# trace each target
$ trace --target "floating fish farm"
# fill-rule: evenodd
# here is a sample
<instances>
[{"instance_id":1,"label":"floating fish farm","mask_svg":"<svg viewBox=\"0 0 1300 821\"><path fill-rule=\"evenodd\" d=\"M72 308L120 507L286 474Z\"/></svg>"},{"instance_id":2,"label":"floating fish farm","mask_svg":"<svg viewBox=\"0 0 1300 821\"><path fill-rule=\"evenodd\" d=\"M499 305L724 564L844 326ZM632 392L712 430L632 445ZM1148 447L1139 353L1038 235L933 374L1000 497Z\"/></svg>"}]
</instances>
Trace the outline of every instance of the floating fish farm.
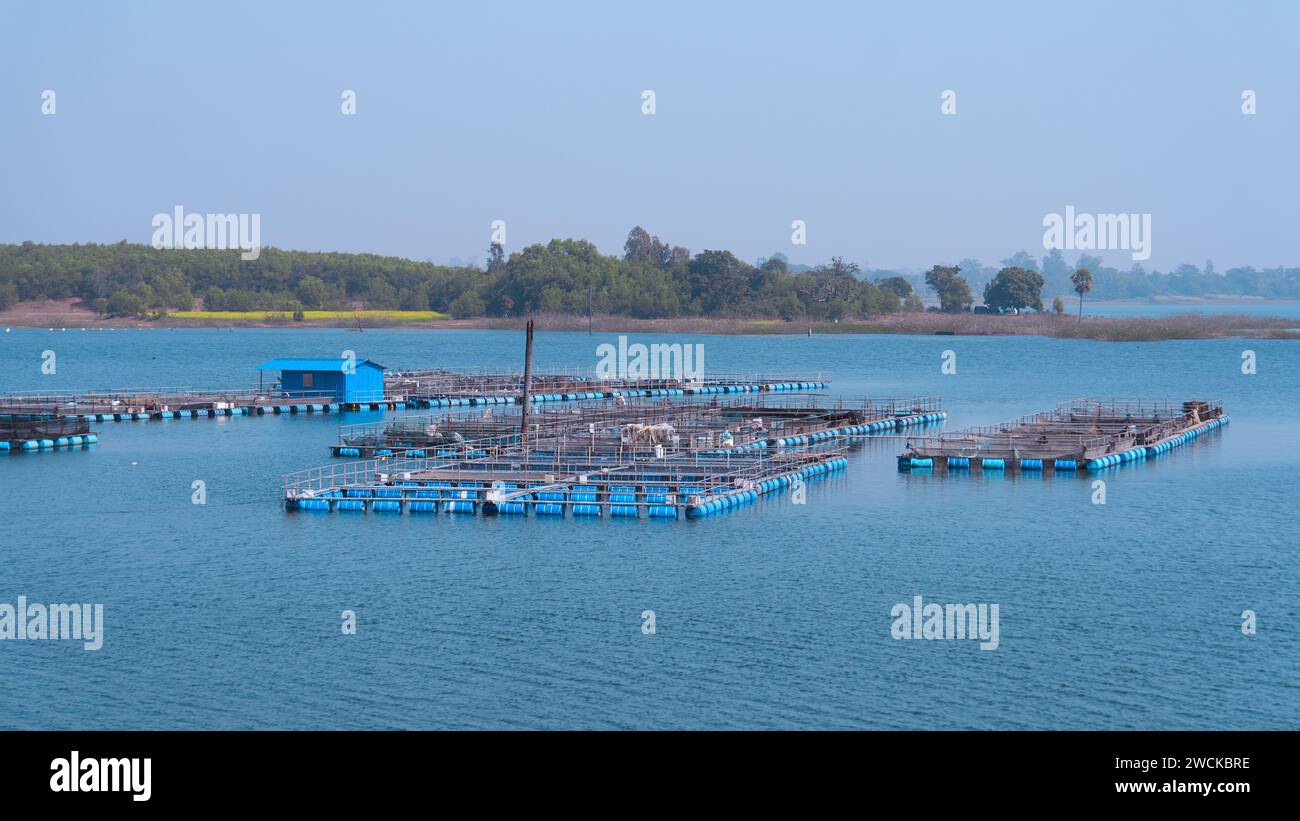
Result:
<instances>
[{"instance_id":1,"label":"floating fish farm","mask_svg":"<svg viewBox=\"0 0 1300 821\"><path fill-rule=\"evenodd\" d=\"M143 389L115 389L74 393L31 393L0 396L0 413L22 412L81 419L87 422L110 422L209 418L225 416L340 412L343 408L329 392L317 391L290 396L253 390L200 390L188 388L147 388Z\"/></svg>"},{"instance_id":2,"label":"floating fish farm","mask_svg":"<svg viewBox=\"0 0 1300 821\"><path fill-rule=\"evenodd\" d=\"M558 402L625 397L668 397L819 390L829 387L829 380L821 375L770 375L741 373L715 374L697 379L641 378L603 379L582 371L552 371L529 374L529 393L531 402ZM447 407L469 404L513 404L522 400L525 378L523 372L466 372L441 369L386 372L384 379L385 397L416 403L416 407Z\"/></svg>"},{"instance_id":3,"label":"floating fish farm","mask_svg":"<svg viewBox=\"0 0 1300 821\"><path fill-rule=\"evenodd\" d=\"M317 370L284 371L280 381L265 387L227 390L204 390L192 388L123 388L92 391L53 393L43 392L0 395L0 412L79 417L89 422L134 421L264 415L286 415L507 405L518 405L523 401L522 382L498 376L465 375L453 382L423 384L424 392L418 395L404 393L405 381L385 379L382 389L351 387L346 380L352 375L336 370L344 360L308 360ZM599 380L591 378L533 376L555 389L553 393L532 389L530 403L574 402L618 398L703 396L820 389L828 386L826 379L745 375L712 378L692 383L667 380ZM344 379L333 388L304 387L325 382L324 377L341 375ZM331 363L335 370L326 370L321 363Z\"/></svg>"},{"instance_id":4,"label":"floating fish farm","mask_svg":"<svg viewBox=\"0 0 1300 821\"><path fill-rule=\"evenodd\" d=\"M847 465L847 450L853 439L940 421L946 416L937 398L834 400L812 397L749 397L736 401L643 403L545 413L521 435L522 415L493 412L485 416L414 416L386 425L358 426L344 430L338 448L373 450L380 458L315 467L284 477L284 504L288 510L425 514L436 513L673 519L705 517L751 504L763 496L841 472Z\"/></svg>"},{"instance_id":5,"label":"floating fish farm","mask_svg":"<svg viewBox=\"0 0 1300 821\"><path fill-rule=\"evenodd\" d=\"M839 473L847 466L846 444L836 443L754 454L666 454L660 459L653 451L629 447L612 454L599 446L580 449L578 444L562 436L542 443L548 450L481 449L478 456L338 462L285 477L285 508L298 511L433 514L530 515L544 517L651 519L701 518L753 504L760 497Z\"/></svg>"},{"instance_id":6,"label":"floating fish farm","mask_svg":"<svg viewBox=\"0 0 1300 821\"><path fill-rule=\"evenodd\" d=\"M489 406L478 410L453 410L431 415L406 416L387 422L345 426L340 429L338 444L331 446L331 454L341 457L382 457L396 455L418 458L430 455L448 455L472 442L474 447L519 444L523 422L522 407L498 408ZM570 403L563 406L534 409L528 415L529 438L535 439L571 431L606 432L638 423L647 427L684 425L694 420L722 416L752 403L738 398L703 400L688 398L681 400L619 397L599 404Z\"/></svg>"},{"instance_id":7,"label":"floating fish farm","mask_svg":"<svg viewBox=\"0 0 1300 821\"><path fill-rule=\"evenodd\" d=\"M1095 472L1130 463L1136 463L1167 452L1229 423L1221 402L1193 400L1181 402L1074 399L1051 410L998 425L979 427L937 436L908 437L905 452L898 457L899 470L936 470L950 472Z\"/></svg>"},{"instance_id":8,"label":"floating fish farm","mask_svg":"<svg viewBox=\"0 0 1300 821\"><path fill-rule=\"evenodd\" d=\"M26 453L90 447L98 442L98 435L90 430L90 422L80 418L70 418L49 414L0 412L0 453Z\"/></svg>"},{"instance_id":9,"label":"floating fish farm","mask_svg":"<svg viewBox=\"0 0 1300 821\"><path fill-rule=\"evenodd\" d=\"M579 406L532 411L527 419L530 440L567 433L582 434L615 450L619 444L641 441L691 452L730 449L736 452L808 444L839 436L867 435L935 422L947 417L936 397L898 400L838 400L829 403L822 397L797 397L769 396L671 400L619 399L613 404ZM522 420L521 409L496 409L489 407L478 412L409 416L385 423L345 426L331 452L334 456L358 458L397 456L416 458L453 455L466 449L519 443Z\"/></svg>"}]
</instances>

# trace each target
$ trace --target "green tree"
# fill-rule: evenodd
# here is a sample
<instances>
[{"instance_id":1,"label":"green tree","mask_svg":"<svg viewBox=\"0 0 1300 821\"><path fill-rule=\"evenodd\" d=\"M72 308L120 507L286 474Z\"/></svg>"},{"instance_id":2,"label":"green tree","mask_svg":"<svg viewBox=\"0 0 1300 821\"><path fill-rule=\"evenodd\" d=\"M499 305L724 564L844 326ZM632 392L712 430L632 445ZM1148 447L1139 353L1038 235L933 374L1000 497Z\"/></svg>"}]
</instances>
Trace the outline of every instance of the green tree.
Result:
<instances>
[{"instance_id":1,"label":"green tree","mask_svg":"<svg viewBox=\"0 0 1300 821\"><path fill-rule=\"evenodd\" d=\"M983 294L985 305L995 309L1017 309L1032 308L1041 311L1043 307L1041 292L1044 282L1043 277L1036 272L1013 266L1002 269L985 288Z\"/></svg>"},{"instance_id":2,"label":"green tree","mask_svg":"<svg viewBox=\"0 0 1300 821\"><path fill-rule=\"evenodd\" d=\"M1079 296L1079 318L1081 322L1082 316L1083 300L1084 294L1090 292L1093 288L1093 276L1090 270L1085 267L1080 267L1072 274L1070 278L1075 290Z\"/></svg>"},{"instance_id":3,"label":"green tree","mask_svg":"<svg viewBox=\"0 0 1300 821\"><path fill-rule=\"evenodd\" d=\"M485 301L472 291L465 291L450 305L450 312L454 318L474 318L483 316L486 309Z\"/></svg>"},{"instance_id":4,"label":"green tree","mask_svg":"<svg viewBox=\"0 0 1300 821\"><path fill-rule=\"evenodd\" d=\"M511 317L538 311L541 305L567 314L586 314L588 294L596 312L645 318L693 315L829 317L832 313L867 316L915 306L916 280L910 295L891 271L876 271L877 282L866 282L854 265L843 260L814 268L792 264L779 252L753 266L722 249L692 254L637 228L619 255L605 255L589 242L566 238L488 257L489 275L475 268L367 254L299 252L267 247L257 260L241 261L237 250L160 250L132 243L51 245L28 242L0 245L0 300L6 302L72 298L135 316L188 306L200 294L208 310L284 312L286 323L295 308L338 307L369 303L372 307L450 310L450 305L468 291L485 303L483 315ZM1060 257L1052 252L1037 260L1022 251L1006 266L1040 270L1046 281L1040 293L1067 294L1075 286L1069 272L1083 267L1091 271L1093 298L1143 298L1152 296L1214 294L1300 300L1300 267L1234 267L1220 272L1210 264L1179 266L1169 273L1107 268L1099 257L1083 253L1062 275ZM927 275L925 286L941 285L940 303L948 311L964 310L998 272L972 259Z\"/></svg>"},{"instance_id":5,"label":"green tree","mask_svg":"<svg viewBox=\"0 0 1300 821\"><path fill-rule=\"evenodd\" d=\"M504 250L500 243L492 242L488 250L489 255L487 266L487 273L492 274L500 274L505 270L506 264Z\"/></svg>"},{"instance_id":6,"label":"green tree","mask_svg":"<svg viewBox=\"0 0 1300 821\"><path fill-rule=\"evenodd\" d=\"M1003 269L1015 267L1030 271L1037 271L1038 263L1027 251L1021 250L1012 255L1011 257L1002 261Z\"/></svg>"},{"instance_id":7,"label":"green tree","mask_svg":"<svg viewBox=\"0 0 1300 821\"><path fill-rule=\"evenodd\" d=\"M122 317L135 316L143 312L146 308L139 296L132 292L121 290L114 293L108 300L106 307L109 316Z\"/></svg>"},{"instance_id":8,"label":"green tree","mask_svg":"<svg viewBox=\"0 0 1300 821\"><path fill-rule=\"evenodd\" d=\"M624 260L628 262L652 262L655 258L655 251L654 247L656 240L644 229L640 226L635 226L629 233L624 247L625 251Z\"/></svg>"},{"instance_id":9,"label":"green tree","mask_svg":"<svg viewBox=\"0 0 1300 821\"><path fill-rule=\"evenodd\" d=\"M372 309L389 310L398 308L398 296L396 291L386 279L375 279L370 285L366 292L365 300L368 307Z\"/></svg>"},{"instance_id":10,"label":"green tree","mask_svg":"<svg viewBox=\"0 0 1300 821\"><path fill-rule=\"evenodd\" d=\"M777 304L776 309L777 315L783 320L788 321L792 321L805 315L806 311L804 306L795 293L791 292L781 301Z\"/></svg>"},{"instance_id":11,"label":"green tree","mask_svg":"<svg viewBox=\"0 0 1300 821\"><path fill-rule=\"evenodd\" d=\"M323 308L328 300L328 286L318 277L311 274L302 278L295 290L298 300L305 306L309 308Z\"/></svg>"},{"instance_id":12,"label":"green tree","mask_svg":"<svg viewBox=\"0 0 1300 821\"><path fill-rule=\"evenodd\" d=\"M736 313L737 304L749 296L748 287L752 267L737 258L729 251L719 251L705 250L692 259L689 267L688 282L692 299L698 302L701 312L708 315Z\"/></svg>"},{"instance_id":13,"label":"green tree","mask_svg":"<svg viewBox=\"0 0 1300 821\"><path fill-rule=\"evenodd\" d=\"M876 280L875 286L895 294L901 300L905 300L913 294L913 286L903 277L897 276Z\"/></svg>"},{"instance_id":14,"label":"green tree","mask_svg":"<svg viewBox=\"0 0 1300 821\"><path fill-rule=\"evenodd\" d=\"M954 313L962 311L973 303L974 299L968 284L959 274L960 268L956 266L943 266L935 265L925 276L926 284L935 291L940 301L940 307L943 312Z\"/></svg>"},{"instance_id":15,"label":"green tree","mask_svg":"<svg viewBox=\"0 0 1300 821\"><path fill-rule=\"evenodd\" d=\"M632 263L645 263L667 270L674 265L689 260L689 253L686 249L669 245L639 226L635 226L629 233L624 248L624 261Z\"/></svg>"}]
</instances>

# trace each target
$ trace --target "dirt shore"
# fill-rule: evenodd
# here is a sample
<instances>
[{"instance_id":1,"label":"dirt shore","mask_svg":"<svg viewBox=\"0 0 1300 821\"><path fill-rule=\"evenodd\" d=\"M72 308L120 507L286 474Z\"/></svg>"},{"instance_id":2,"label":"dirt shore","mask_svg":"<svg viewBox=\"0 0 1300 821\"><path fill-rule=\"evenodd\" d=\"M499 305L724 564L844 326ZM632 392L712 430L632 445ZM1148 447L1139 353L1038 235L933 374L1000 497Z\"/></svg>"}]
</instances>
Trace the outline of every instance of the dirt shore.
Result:
<instances>
[{"instance_id":1,"label":"dirt shore","mask_svg":"<svg viewBox=\"0 0 1300 821\"><path fill-rule=\"evenodd\" d=\"M936 335L1027 335L1119 341L1146 341L1170 339L1202 339L1234 337L1300 339L1297 320L1234 314L1185 314L1156 317L1098 317L1045 314L1006 315L923 313L898 313L872 319L845 320L837 322L707 318L636 319L627 317L536 315L538 329L603 332L765 335L864 333ZM215 327L222 328L245 327L287 328L300 327L339 327L337 320L228 320L103 318L72 299L55 301L19 303L0 312L0 327L86 328L117 327L158 328ZM394 327L429 330L482 329L521 329L524 318L443 319L431 322L367 321L366 327Z\"/></svg>"}]
</instances>

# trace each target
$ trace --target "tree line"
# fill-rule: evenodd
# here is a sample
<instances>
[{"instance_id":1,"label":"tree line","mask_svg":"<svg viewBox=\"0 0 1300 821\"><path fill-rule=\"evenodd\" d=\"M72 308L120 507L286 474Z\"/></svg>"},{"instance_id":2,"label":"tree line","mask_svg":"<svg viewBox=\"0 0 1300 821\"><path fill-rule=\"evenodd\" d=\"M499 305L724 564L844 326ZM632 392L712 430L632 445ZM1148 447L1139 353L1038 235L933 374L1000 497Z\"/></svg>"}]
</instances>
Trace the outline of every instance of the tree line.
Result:
<instances>
[{"instance_id":1,"label":"tree line","mask_svg":"<svg viewBox=\"0 0 1300 821\"><path fill-rule=\"evenodd\" d=\"M830 319L883 315L909 307L919 310L922 303L902 277L878 284L865 280L856 264L838 258L809 270L795 272L779 254L755 266L726 251L709 249L693 255L638 228L629 233L622 257L601 254L590 241L567 239L532 245L507 256L499 244L490 246L486 270L368 254L318 253L265 248L257 260L241 260L237 251L157 249L142 244L0 245L0 309L19 301L76 298L97 312L112 316L157 316L176 310L226 311L328 309L434 310L460 317L511 317L534 313L626 315L643 318L695 316L811 318Z\"/></svg>"},{"instance_id":2,"label":"tree line","mask_svg":"<svg viewBox=\"0 0 1300 821\"><path fill-rule=\"evenodd\" d=\"M500 245L490 245L486 268L453 266L371 254L320 253L265 248L257 260L241 261L238 251L157 249L133 243L50 245L31 243L0 245L0 310L19 301L74 298L103 315L144 317L197 308L212 311L331 309L434 310L460 317L511 317L534 313L622 315L641 318L697 316L835 320L878 316L903 310L923 310L922 287L934 293L945 312L971 309L977 290L990 309L1025 308L1043 310L1043 296L1091 293L1095 298L1221 294L1300 299L1300 269L1235 268L1219 275L1212 267L1181 266L1170 274L1112 270L1085 253L1073 267L1055 250L1039 261L1021 251L993 270L974 260L934 267L921 278L888 271L867 272L840 257L815 267L793 266L780 253L753 265L724 250L704 250L694 254L635 227L629 234L621 256L603 255L589 241L566 239L531 245L508 255ZM1088 290L1081 291L1073 278L1080 269L1088 270Z\"/></svg>"}]
</instances>

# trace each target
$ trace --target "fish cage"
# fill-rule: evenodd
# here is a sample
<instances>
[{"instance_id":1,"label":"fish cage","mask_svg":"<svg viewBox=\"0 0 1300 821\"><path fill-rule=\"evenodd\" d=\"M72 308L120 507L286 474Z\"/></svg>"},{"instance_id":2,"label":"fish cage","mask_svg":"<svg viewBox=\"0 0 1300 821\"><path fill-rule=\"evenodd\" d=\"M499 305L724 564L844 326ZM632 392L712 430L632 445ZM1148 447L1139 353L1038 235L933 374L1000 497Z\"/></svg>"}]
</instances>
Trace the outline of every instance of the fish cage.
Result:
<instances>
[{"instance_id":1,"label":"fish cage","mask_svg":"<svg viewBox=\"0 0 1300 821\"><path fill-rule=\"evenodd\" d=\"M98 440L98 435L90 430L90 421L76 417L65 417L54 414L2 412L0 416L0 453L14 453L82 447L95 444Z\"/></svg>"},{"instance_id":2,"label":"fish cage","mask_svg":"<svg viewBox=\"0 0 1300 821\"><path fill-rule=\"evenodd\" d=\"M532 411L528 417L528 439L535 450L565 449L553 441L557 437L611 450L637 444L672 451L705 452L717 449L753 449L796 446L828 438L870 434L938 421L946 416L937 397L902 399L838 399L830 401L818 396L761 395L756 397L657 399L635 398L601 406L578 406ZM398 455L423 456L440 449L455 449L470 441L492 446L519 444L522 410L487 408L478 413L454 413L404 417L390 422L344 427L331 451L335 456L359 458Z\"/></svg>"},{"instance_id":3,"label":"fish cage","mask_svg":"<svg viewBox=\"0 0 1300 821\"><path fill-rule=\"evenodd\" d=\"M533 371L529 384L531 402L577 401L625 396L672 396L795 391L822 389L829 386L829 377L819 374L712 373L698 377L623 376L614 378L603 378L588 370L571 369L565 370ZM517 401L524 391L523 372L482 370L468 371L433 368L390 372L385 375L385 393L390 398L426 400L471 397L488 397Z\"/></svg>"},{"instance_id":4,"label":"fish cage","mask_svg":"<svg viewBox=\"0 0 1300 821\"><path fill-rule=\"evenodd\" d=\"M254 414L304 411L326 412L340 409L329 391L299 391L291 395L277 390L229 389L197 389L189 387L156 387L152 388L116 388L64 393L36 392L0 394L0 413L33 413L66 417L81 417L89 421L122 421L210 416Z\"/></svg>"},{"instance_id":5,"label":"fish cage","mask_svg":"<svg viewBox=\"0 0 1300 821\"><path fill-rule=\"evenodd\" d=\"M1003 470L1054 470L1059 471L1100 470L1160 454L1229 423L1221 401L1123 400L1072 399L1050 410L996 425L969 428L949 435L909 437L899 460L900 469L925 468Z\"/></svg>"},{"instance_id":6,"label":"fish cage","mask_svg":"<svg viewBox=\"0 0 1300 821\"><path fill-rule=\"evenodd\" d=\"M445 456L337 462L285 476L283 500L286 510L426 514L430 513L667 519L701 518L751 504L764 495L779 493L843 471L847 464L844 443L828 443L794 450L748 454L649 454L637 449L578 448L576 444L554 451L480 447Z\"/></svg>"}]
</instances>

